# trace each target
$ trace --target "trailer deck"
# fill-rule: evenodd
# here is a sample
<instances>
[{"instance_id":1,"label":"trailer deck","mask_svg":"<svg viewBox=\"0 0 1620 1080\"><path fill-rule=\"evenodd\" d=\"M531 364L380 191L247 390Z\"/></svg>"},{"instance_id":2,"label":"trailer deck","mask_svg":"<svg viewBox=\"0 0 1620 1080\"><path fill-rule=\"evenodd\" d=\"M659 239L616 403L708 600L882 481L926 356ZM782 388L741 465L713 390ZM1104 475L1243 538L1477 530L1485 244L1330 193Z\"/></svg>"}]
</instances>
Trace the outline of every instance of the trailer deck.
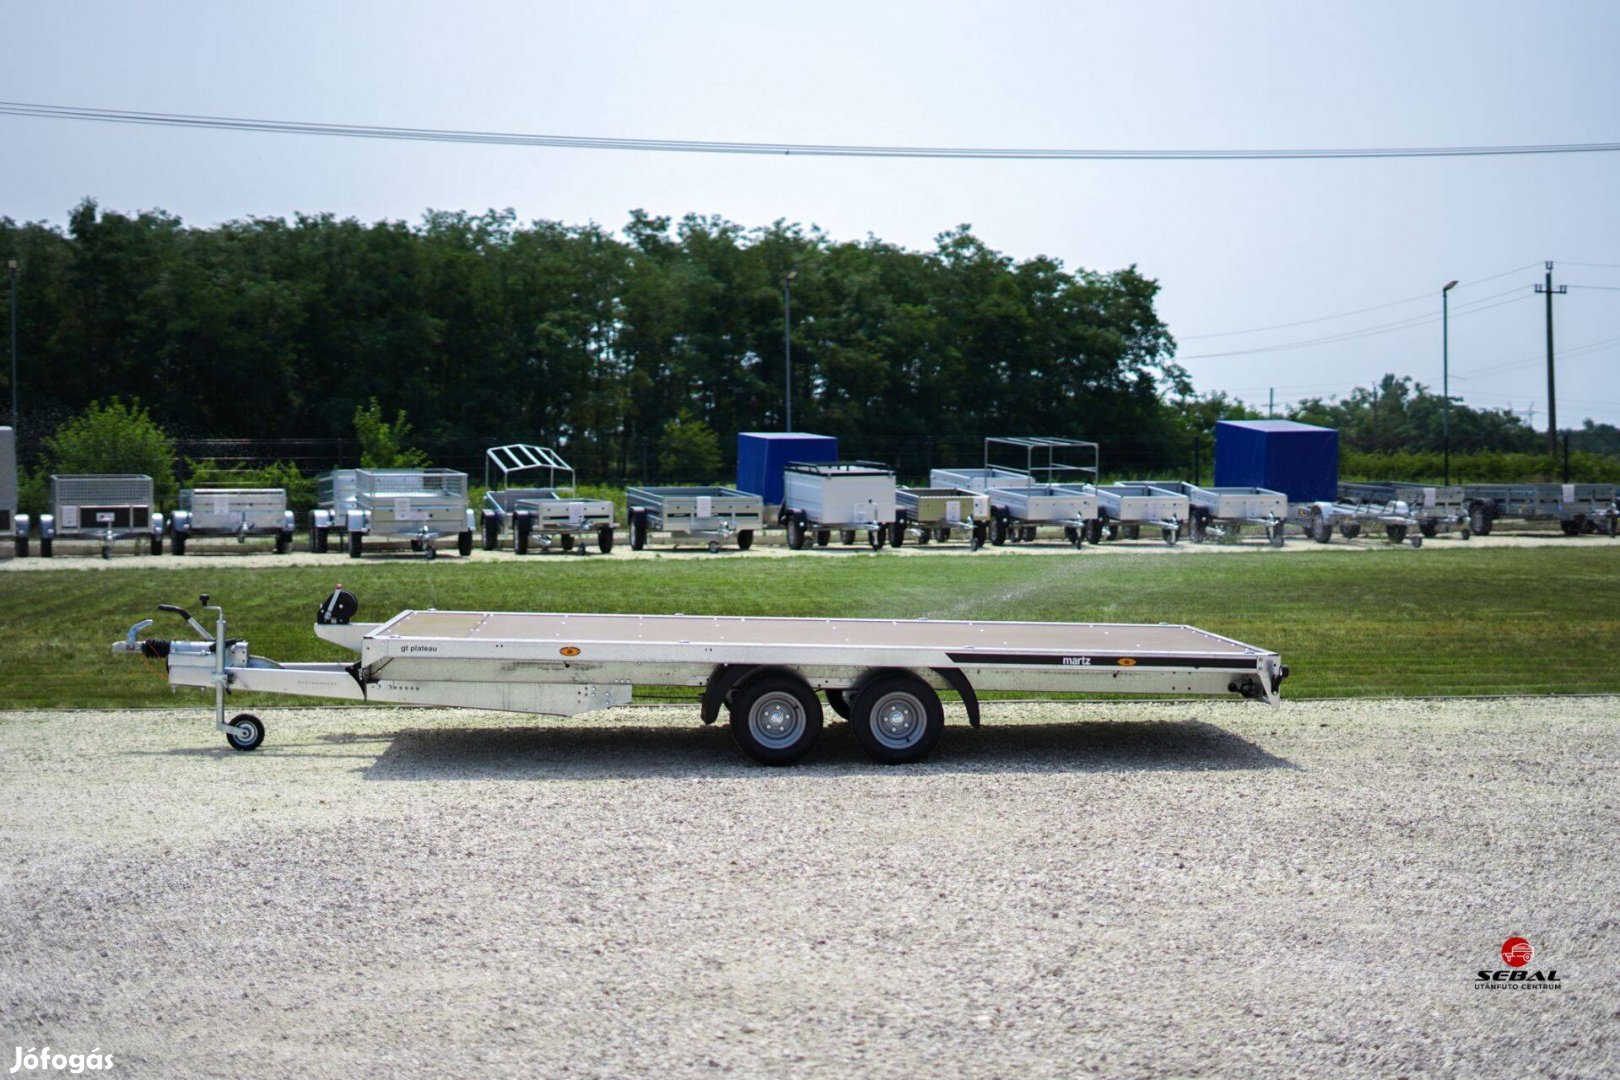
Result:
<instances>
[{"instance_id":1,"label":"trailer deck","mask_svg":"<svg viewBox=\"0 0 1620 1080\"><path fill-rule=\"evenodd\" d=\"M215 689L217 726L237 749L253 749L263 737L263 724L247 713L225 722L226 689L569 716L629 702L634 685L704 686L701 718L709 724L726 708L734 736L746 752L764 763L785 764L806 753L820 733L822 713L817 690L835 711L849 719L858 740L879 761L898 763L926 756L944 722L938 691L958 692L972 724L978 725L978 690L1060 693L1233 695L1276 703L1286 671L1276 653L1183 625L686 616L406 610L381 623L353 623L359 601L340 588L321 605L316 635L360 654L356 663L282 663L251 655L245 641L229 638L222 609L203 602L219 615L212 633L180 608L164 607L185 619L198 640L169 642L138 639L151 620L136 624L114 650L166 659L170 684Z\"/></svg>"}]
</instances>

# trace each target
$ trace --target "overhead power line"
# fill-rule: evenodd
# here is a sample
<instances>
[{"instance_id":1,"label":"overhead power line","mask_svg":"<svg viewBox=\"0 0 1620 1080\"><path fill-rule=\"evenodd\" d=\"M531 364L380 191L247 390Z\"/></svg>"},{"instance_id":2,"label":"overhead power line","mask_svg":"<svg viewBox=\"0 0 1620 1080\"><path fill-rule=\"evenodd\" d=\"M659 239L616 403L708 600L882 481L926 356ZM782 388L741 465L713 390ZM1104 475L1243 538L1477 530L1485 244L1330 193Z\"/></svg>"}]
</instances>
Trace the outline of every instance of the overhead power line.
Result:
<instances>
[{"instance_id":1,"label":"overhead power line","mask_svg":"<svg viewBox=\"0 0 1620 1080\"><path fill-rule=\"evenodd\" d=\"M1178 335L1178 340L1189 341L1245 335L1295 327L1340 319L1426 300L1432 301L1435 292L1431 290L1409 297L1340 313L1315 317L1287 323L1222 332L1196 335ZM1461 283L1461 288L1467 288L1513 274L1540 265L1539 261L1520 266L1495 274Z\"/></svg>"},{"instance_id":2,"label":"overhead power line","mask_svg":"<svg viewBox=\"0 0 1620 1080\"><path fill-rule=\"evenodd\" d=\"M1464 157L1606 153L1620 151L1620 142L1412 147L1257 149L1161 149L1013 148L787 143L607 137L326 123L154 112L0 101L0 115L230 131L544 148L753 155L880 158L1003 160L1159 161L1366 159Z\"/></svg>"}]
</instances>

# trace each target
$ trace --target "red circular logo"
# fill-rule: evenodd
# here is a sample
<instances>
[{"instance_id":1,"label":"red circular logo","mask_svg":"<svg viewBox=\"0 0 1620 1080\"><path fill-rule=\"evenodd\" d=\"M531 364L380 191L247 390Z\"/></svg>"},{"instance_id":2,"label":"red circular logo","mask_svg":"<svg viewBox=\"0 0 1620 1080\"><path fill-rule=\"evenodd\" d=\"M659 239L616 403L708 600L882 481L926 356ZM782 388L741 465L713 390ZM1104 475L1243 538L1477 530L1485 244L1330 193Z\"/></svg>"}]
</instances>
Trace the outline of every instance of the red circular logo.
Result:
<instances>
[{"instance_id":1,"label":"red circular logo","mask_svg":"<svg viewBox=\"0 0 1620 1080\"><path fill-rule=\"evenodd\" d=\"M1502 944L1501 951L1502 959L1509 967L1520 968L1529 963L1533 956L1534 952L1529 942L1523 937L1510 937Z\"/></svg>"}]
</instances>

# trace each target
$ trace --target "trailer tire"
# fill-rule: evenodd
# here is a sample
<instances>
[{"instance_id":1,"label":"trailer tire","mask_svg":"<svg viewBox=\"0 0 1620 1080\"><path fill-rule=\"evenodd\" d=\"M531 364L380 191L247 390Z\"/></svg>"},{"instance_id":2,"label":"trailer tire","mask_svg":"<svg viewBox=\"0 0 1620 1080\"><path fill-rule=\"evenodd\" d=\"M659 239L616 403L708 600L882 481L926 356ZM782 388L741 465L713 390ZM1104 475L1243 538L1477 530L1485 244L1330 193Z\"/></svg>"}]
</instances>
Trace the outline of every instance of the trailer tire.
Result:
<instances>
[{"instance_id":1,"label":"trailer tire","mask_svg":"<svg viewBox=\"0 0 1620 1080\"><path fill-rule=\"evenodd\" d=\"M1281 522L1276 522L1269 526L1267 530L1267 539L1271 546L1275 548L1280 548L1284 546L1285 540L1285 525Z\"/></svg>"},{"instance_id":2,"label":"trailer tire","mask_svg":"<svg viewBox=\"0 0 1620 1080\"><path fill-rule=\"evenodd\" d=\"M361 557L363 548L363 534L358 532L348 533L347 542L348 554L350 558L357 559Z\"/></svg>"},{"instance_id":3,"label":"trailer tire","mask_svg":"<svg viewBox=\"0 0 1620 1080\"><path fill-rule=\"evenodd\" d=\"M149 545L149 554L159 557L162 553L162 536L158 533L153 533L150 538Z\"/></svg>"},{"instance_id":4,"label":"trailer tire","mask_svg":"<svg viewBox=\"0 0 1620 1080\"><path fill-rule=\"evenodd\" d=\"M232 749L239 751L253 751L263 742L265 732L264 725L255 715L243 713L233 718L226 733L227 740Z\"/></svg>"},{"instance_id":5,"label":"trailer tire","mask_svg":"<svg viewBox=\"0 0 1620 1080\"><path fill-rule=\"evenodd\" d=\"M852 529L845 529L840 532L841 543L847 546L854 544L856 537L856 531Z\"/></svg>"},{"instance_id":6,"label":"trailer tire","mask_svg":"<svg viewBox=\"0 0 1620 1080\"><path fill-rule=\"evenodd\" d=\"M185 556L187 546L187 535L182 533L173 533L171 537L170 544L171 554L175 556ZM280 538L282 534L278 534L277 551L280 552Z\"/></svg>"},{"instance_id":7,"label":"trailer tire","mask_svg":"<svg viewBox=\"0 0 1620 1080\"><path fill-rule=\"evenodd\" d=\"M1398 545L1407 539L1408 529L1407 525L1395 524L1390 524L1386 526L1386 534L1389 540Z\"/></svg>"},{"instance_id":8,"label":"trailer tire","mask_svg":"<svg viewBox=\"0 0 1620 1080\"><path fill-rule=\"evenodd\" d=\"M787 546L792 550L801 550L805 547L807 538L805 526L797 517L789 517L785 522Z\"/></svg>"},{"instance_id":9,"label":"trailer tire","mask_svg":"<svg viewBox=\"0 0 1620 1080\"><path fill-rule=\"evenodd\" d=\"M1004 517L998 516L992 520L990 540L994 546L1004 546L1007 542L1009 530L1007 521Z\"/></svg>"},{"instance_id":10,"label":"trailer tire","mask_svg":"<svg viewBox=\"0 0 1620 1080\"><path fill-rule=\"evenodd\" d=\"M1324 517L1319 516L1312 519L1310 526L1310 534L1312 539L1321 544L1327 544L1332 540L1333 528L1331 521Z\"/></svg>"},{"instance_id":11,"label":"trailer tire","mask_svg":"<svg viewBox=\"0 0 1620 1080\"><path fill-rule=\"evenodd\" d=\"M1620 516L1613 514L1609 514L1607 521L1607 535L1611 538L1615 538L1620 530Z\"/></svg>"},{"instance_id":12,"label":"trailer tire","mask_svg":"<svg viewBox=\"0 0 1620 1080\"><path fill-rule=\"evenodd\" d=\"M939 542L943 543L949 541L951 537L951 529L948 527L941 527L936 529L934 538Z\"/></svg>"},{"instance_id":13,"label":"trailer tire","mask_svg":"<svg viewBox=\"0 0 1620 1080\"><path fill-rule=\"evenodd\" d=\"M462 558L470 557L473 553L473 533L469 530L458 533L457 544L458 553Z\"/></svg>"},{"instance_id":14,"label":"trailer tire","mask_svg":"<svg viewBox=\"0 0 1620 1080\"><path fill-rule=\"evenodd\" d=\"M1423 542L1423 538L1421 533L1410 535L1408 542L1413 549L1421 549Z\"/></svg>"},{"instance_id":15,"label":"trailer tire","mask_svg":"<svg viewBox=\"0 0 1620 1080\"><path fill-rule=\"evenodd\" d=\"M565 534L560 539L560 547L563 552L569 552L575 549L575 536L571 534ZM583 543L580 548L583 550Z\"/></svg>"},{"instance_id":16,"label":"trailer tire","mask_svg":"<svg viewBox=\"0 0 1620 1080\"><path fill-rule=\"evenodd\" d=\"M817 531L815 537L816 546L821 547L825 547L829 545L831 536L830 530L821 529Z\"/></svg>"},{"instance_id":17,"label":"trailer tire","mask_svg":"<svg viewBox=\"0 0 1620 1080\"><path fill-rule=\"evenodd\" d=\"M14 557L19 558L28 558L30 549L29 537L25 534L15 536L14 541ZM43 555L45 541L41 540L42 553Z\"/></svg>"},{"instance_id":18,"label":"trailer tire","mask_svg":"<svg viewBox=\"0 0 1620 1080\"><path fill-rule=\"evenodd\" d=\"M906 530L906 525L902 522L894 522L889 527L889 542L890 546L897 548L901 547L904 542Z\"/></svg>"},{"instance_id":19,"label":"trailer tire","mask_svg":"<svg viewBox=\"0 0 1620 1080\"><path fill-rule=\"evenodd\" d=\"M1493 524L1491 515L1485 505L1473 505L1469 511L1469 524L1473 535L1484 536L1489 535Z\"/></svg>"},{"instance_id":20,"label":"trailer tire","mask_svg":"<svg viewBox=\"0 0 1620 1080\"><path fill-rule=\"evenodd\" d=\"M499 531L498 524L492 516L484 520L482 530L482 539L484 550L489 551L497 550L499 539Z\"/></svg>"},{"instance_id":21,"label":"trailer tire","mask_svg":"<svg viewBox=\"0 0 1620 1080\"><path fill-rule=\"evenodd\" d=\"M944 727L943 709L937 694L928 684L911 674L898 673L880 676L864 686L851 709L851 730L869 757L882 764L901 764L919 760L927 755L938 742Z\"/></svg>"},{"instance_id":22,"label":"trailer tire","mask_svg":"<svg viewBox=\"0 0 1620 1080\"><path fill-rule=\"evenodd\" d=\"M630 546L633 551L639 551L645 549L648 531L647 521L644 514L638 512L632 514L629 525L630 539L629 537Z\"/></svg>"},{"instance_id":23,"label":"trailer tire","mask_svg":"<svg viewBox=\"0 0 1620 1080\"><path fill-rule=\"evenodd\" d=\"M597 537L597 545L600 552L606 554L612 551L614 544L614 529L612 525L604 525L598 528Z\"/></svg>"},{"instance_id":24,"label":"trailer tire","mask_svg":"<svg viewBox=\"0 0 1620 1080\"><path fill-rule=\"evenodd\" d=\"M970 551L976 551L982 549L986 540L986 527L982 524L975 524L972 529L970 541Z\"/></svg>"},{"instance_id":25,"label":"trailer tire","mask_svg":"<svg viewBox=\"0 0 1620 1080\"><path fill-rule=\"evenodd\" d=\"M1355 539L1360 535L1361 529L1360 522L1348 521L1340 523L1340 533L1347 539Z\"/></svg>"},{"instance_id":26,"label":"trailer tire","mask_svg":"<svg viewBox=\"0 0 1620 1080\"><path fill-rule=\"evenodd\" d=\"M276 535L274 550L276 554L287 554L290 550L293 542L294 534L290 532L281 532ZM181 550L183 553L184 547L184 543L182 540Z\"/></svg>"},{"instance_id":27,"label":"trailer tire","mask_svg":"<svg viewBox=\"0 0 1620 1080\"><path fill-rule=\"evenodd\" d=\"M917 541L918 545L926 545L930 543L932 539L932 530L924 527L920 529Z\"/></svg>"},{"instance_id":28,"label":"trailer tire","mask_svg":"<svg viewBox=\"0 0 1620 1080\"><path fill-rule=\"evenodd\" d=\"M1578 516L1571 519L1560 520L1559 524L1562 532L1565 536L1572 537L1579 536L1582 532L1585 521L1584 517Z\"/></svg>"},{"instance_id":29,"label":"trailer tire","mask_svg":"<svg viewBox=\"0 0 1620 1080\"><path fill-rule=\"evenodd\" d=\"M1162 536L1164 543L1168 546L1174 546L1177 544L1179 532L1177 528L1173 527L1164 527L1162 530Z\"/></svg>"},{"instance_id":30,"label":"trailer tire","mask_svg":"<svg viewBox=\"0 0 1620 1080\"><path fill-rule=\"evenodd\" d=\"M737 535L737 543L739 551L746 551L750 549L754 540L754 534L753 530L741 530Z\"/></svg>"},{"instance_id":31,"label":"trailer tire","mask_svg":"<svg viewBox=\"0 0 1620 1080\"><path fill-rule=\"evenodd\" d=\"M750 680L733 691L730 706L730 726L734 739L745 753L761 764L777 766L792 764L811 750L821 735L824 714L818 696L804 681L792 675L774 674Z\"/></svg>"},{"instance_id":32,"label":"trailer tire","mask_svg":"<svg viewBox=\"0 0 1620 1080\"><path fill-rule=\"evenodd\" d=\"M1103 524L1100 519L1094 518L1085 524L1085 534L1087 542L1095 546L1101 542L1103 533Z\"/></svg>"},{"instance_id":33,"label":"trailer tire","mask_svg":"<svg viewBox=\"0 0 1620 1080\"><path fill-rule=\"evenodd\" d=\"M312 548L314 552L323 554L329 552L330 542L329 528L321 527L312 529L311 538Z\"/></svg>"},{"instance_id":34,"label":"trailer tire","mask_svg":"<svg viewBox=\"0 0 1620 1080\"><path fill-rule=\"evenodd\" d=\"M1024 527L1023 532L1023 540L1026 542L1034 542L1037 540L1038 528L1034 525L1029 525Z\"/></svg>"},{"instance_id":35,"label":"trailer tire","mask_svg":"<svg viewBox=\"0 0 1620 1080\"><path fill-rule=\"evenodd\" d=\"M1437 536L1438 530L1437 523L1431 520L1421 520L1418 525L1419 531L1423 537L1431 539Z\"/></svg>"},{"instance_id":36,"label":"trailer tire","mask_svg":"<svg viewBox=\"0 0 1620 1080\"><path fill-rule=\"evenodd\" d=\"M882 525L868 531L867 539L870 546L874 551L879 550L884 546L887 536L888 529Z\"/></svg>"},{"instance_id":37,"label":"trailer tire","mask_svg":"<svg viewBox=\"0 0 1620 1080\"><path fill-rule=\"evenodd\" d=\"M39 555L43 558L49 558L53 556L53 550L54 538L41 538L39 548ZM26 546L26 539L23 544Z\"/></svg>"}]
</instances>

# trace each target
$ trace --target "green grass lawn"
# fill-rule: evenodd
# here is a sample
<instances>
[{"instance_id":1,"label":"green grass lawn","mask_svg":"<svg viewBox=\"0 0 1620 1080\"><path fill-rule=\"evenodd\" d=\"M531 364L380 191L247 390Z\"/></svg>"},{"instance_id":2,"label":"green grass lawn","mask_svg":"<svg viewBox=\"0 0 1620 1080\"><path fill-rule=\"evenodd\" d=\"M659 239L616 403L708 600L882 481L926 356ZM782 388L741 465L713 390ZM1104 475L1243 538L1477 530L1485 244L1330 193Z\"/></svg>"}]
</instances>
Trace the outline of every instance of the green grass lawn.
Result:
<instances>
[{"instance_id":1,"label":"green grass lawn","mask_svg":"<svg viewBox=\"0 0 1620 1080\"><path fill-rule=\"evenodd\" d=\"M0 576L0 691L4 708L205 704L205 693L170 694L159 663L110 654L109 644L139 618L157 616L161 636L183 636L179 621L152 610L161 601L190 607L205 590L226 606L234 635L249 638L256 653L284 660L347 659L351 655L317 640L309 629L318 603L339 579L361 599L360 620L376 620L408 607L711 614L817 615L1187 623L1280 652L1293 671L1284 696L1620 692L1620 545L1574 549L1473 549L1272 555L1266 552L1182 557L824 557L648 561L534 559L522 564L409 560L353 563L335 558L330 566L246 569L200 557L185 569L10 573Z\"/></svg>"}]
</instances>

